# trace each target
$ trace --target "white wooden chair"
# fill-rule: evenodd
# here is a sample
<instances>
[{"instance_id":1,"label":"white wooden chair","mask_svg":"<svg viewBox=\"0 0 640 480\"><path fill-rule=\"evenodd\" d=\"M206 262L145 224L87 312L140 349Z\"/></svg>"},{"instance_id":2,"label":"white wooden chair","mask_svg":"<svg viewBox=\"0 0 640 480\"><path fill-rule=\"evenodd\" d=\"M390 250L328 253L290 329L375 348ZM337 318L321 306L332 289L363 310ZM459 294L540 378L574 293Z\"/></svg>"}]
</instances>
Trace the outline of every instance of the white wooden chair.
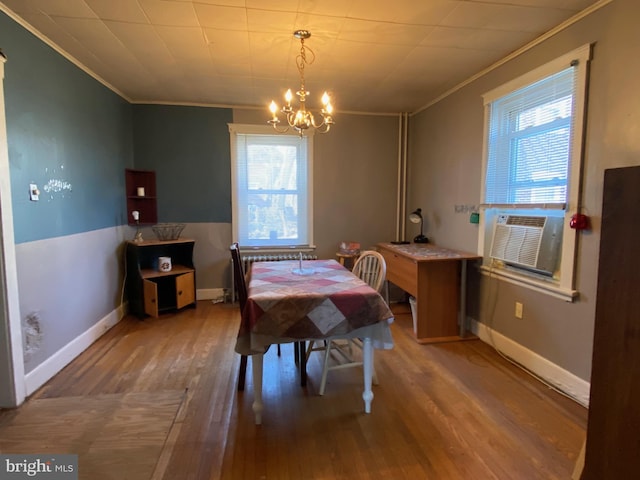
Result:
<instances>
[{"instance_id":1,"label":"white wooden chair","mask_svg":"<svg viewBox=\"0 0 640 480\"><path fill-rule=\"evenodd\" d=\"M319 395L323 395L325 390L327 375L330 370L335 370L353 367L363 367L362 357L354 358L353 351L356 346L362 352L362 342L358 338L349 340L341 340L325 341L319 347L316 342L310 342L307 352L307 359L312 351L324 351L324 359L322 377L319 391ZM380 292L385 281L386 273L386 263L383 256L378 252L369 250L362 252L354 264L353 273L364 281L377 291ZM373 384L378 384L376 372L374 367L373 372ZM332 362L330 357L336 361Z\"/></svg>"}]
</instances>

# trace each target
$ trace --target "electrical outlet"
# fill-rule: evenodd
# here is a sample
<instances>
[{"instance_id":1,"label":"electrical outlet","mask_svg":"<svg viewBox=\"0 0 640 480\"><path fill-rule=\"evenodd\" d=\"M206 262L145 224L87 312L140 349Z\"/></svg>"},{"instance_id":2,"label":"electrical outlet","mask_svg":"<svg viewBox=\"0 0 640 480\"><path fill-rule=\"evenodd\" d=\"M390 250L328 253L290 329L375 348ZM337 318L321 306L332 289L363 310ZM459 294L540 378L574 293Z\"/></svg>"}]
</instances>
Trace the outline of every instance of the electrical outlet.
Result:
<instances>
[{"instance_id":1,"label":"electrical outlet","mask_svg":"<svg viewBox=\"0 0 640 480\"><path fill-rule=\"evenodd\" d=\"M515 305L515 317L519 319L522 319L523 317L523 304L519 302L516 302Z\"/></svg>"}]
</instances>

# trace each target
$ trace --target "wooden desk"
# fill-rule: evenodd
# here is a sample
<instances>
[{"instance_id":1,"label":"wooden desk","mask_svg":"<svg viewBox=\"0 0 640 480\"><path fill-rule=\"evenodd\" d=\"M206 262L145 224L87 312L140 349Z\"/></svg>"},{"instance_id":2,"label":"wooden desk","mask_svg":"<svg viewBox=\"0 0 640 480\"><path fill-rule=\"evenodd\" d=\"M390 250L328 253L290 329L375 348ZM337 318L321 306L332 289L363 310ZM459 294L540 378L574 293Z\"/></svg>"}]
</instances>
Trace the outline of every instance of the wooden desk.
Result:
<instances>
[{"instance_id":1,"label":"wooden desk","mask_svg":"<svg viewBox=\"0 0 640 480\"><path fill-rule=\"evenodd\" d=\"M416 298L417 318L416 339L421 343L427 343L460 340L471 336L467 334L466 316L466 273L467 261L482 258L477 255L444 248L429 244L416 244L396 245L389 243L379 243L376 249L384 256L387 266L386 279Z\"/></svg>"}]
</instances>

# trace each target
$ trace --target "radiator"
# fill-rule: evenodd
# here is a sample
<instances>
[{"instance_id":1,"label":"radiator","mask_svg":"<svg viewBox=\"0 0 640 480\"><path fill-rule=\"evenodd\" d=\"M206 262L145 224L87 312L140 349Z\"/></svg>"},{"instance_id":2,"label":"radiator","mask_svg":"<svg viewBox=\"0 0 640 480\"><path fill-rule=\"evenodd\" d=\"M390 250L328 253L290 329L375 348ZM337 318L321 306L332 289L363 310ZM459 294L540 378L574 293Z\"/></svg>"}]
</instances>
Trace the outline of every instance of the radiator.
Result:
<instances>
[{"instance_id":1,"label":"radiator","mask_svg":"<svg viewBox=\"0 0 640 480\"><path fill-rule=\"evenodd\" d=\"M300 252L295 253L277 254L245 255L242 255L242 260L244 272L247 273L254 262L271 262L275 261L298 260L300 259ZM236 301L235 282L233 264L231 260L231 298L234 303ZM302 253L302 260L317 260L317 255L310 253Z\"/></svg>"},{"instance_id":2,"label":"radiator","mask_svg":"<svg viewBox=\"0 0 640 480\"><path fill-rule=\"evenodd\" d=\"M248 255L242 256L243 265L245 273L247 273L254 262L284 261L289 260L299 260L300 256L300 252L295 254L284 254L262 255ZM314 254L306 253L302 253L302 260L316 260L318 257Z\"/></svg>"}]
</instances>

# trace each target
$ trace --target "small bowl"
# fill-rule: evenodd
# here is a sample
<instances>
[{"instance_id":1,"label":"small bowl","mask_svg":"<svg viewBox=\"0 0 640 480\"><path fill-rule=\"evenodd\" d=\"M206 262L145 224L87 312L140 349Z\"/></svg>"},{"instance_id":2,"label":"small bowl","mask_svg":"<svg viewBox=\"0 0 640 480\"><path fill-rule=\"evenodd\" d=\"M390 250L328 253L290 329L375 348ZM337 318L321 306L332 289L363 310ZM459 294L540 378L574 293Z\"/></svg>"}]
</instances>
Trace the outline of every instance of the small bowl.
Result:
<instances>
[{"instance_id":1,"label":"small bowl","mask_svg":"<svg viewBox=\"0 0 640 480\"><path fill-rule=\"evenodd\" d=\"M158 240L163 241L178 240L182 232L186 225L182 223L164 223L152 226L152 229Z\"/></svg>"}]
</instances>

